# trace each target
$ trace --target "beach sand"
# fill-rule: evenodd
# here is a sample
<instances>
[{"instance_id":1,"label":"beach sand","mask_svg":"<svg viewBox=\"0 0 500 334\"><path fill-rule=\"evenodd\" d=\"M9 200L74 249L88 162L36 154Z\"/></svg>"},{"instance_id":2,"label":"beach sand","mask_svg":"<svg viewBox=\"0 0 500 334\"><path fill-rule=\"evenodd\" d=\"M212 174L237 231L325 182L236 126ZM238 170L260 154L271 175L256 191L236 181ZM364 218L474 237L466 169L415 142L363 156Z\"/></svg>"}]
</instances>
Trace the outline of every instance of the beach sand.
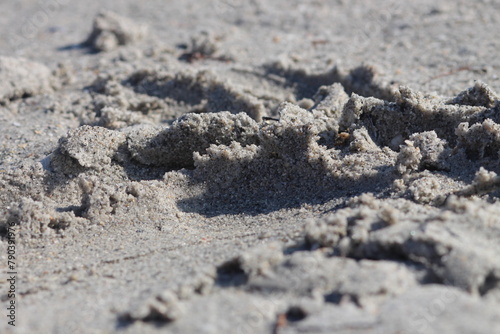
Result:
<instances>
[{"instance_id":1,"label":"beach sand","mask_svg":"<svg viewBox=\"0 0 500 334\"><path fill-rule=\"evenodd\" d=\"M1 4L0 35L0 281L1 333L500 333L500 110L499 95L500 3L493 1L305 1L216 0L212 1L118 1L26 0Z\"/></svg>"}]
</instances>

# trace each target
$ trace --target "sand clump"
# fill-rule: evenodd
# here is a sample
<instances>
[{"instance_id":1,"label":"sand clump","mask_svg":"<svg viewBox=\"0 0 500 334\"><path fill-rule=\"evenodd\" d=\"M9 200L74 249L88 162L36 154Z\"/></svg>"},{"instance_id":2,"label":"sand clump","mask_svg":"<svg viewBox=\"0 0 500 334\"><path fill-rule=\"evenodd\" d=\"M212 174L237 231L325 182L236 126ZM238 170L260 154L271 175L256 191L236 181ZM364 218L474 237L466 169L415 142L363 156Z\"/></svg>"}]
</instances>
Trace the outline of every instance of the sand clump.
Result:
<instances>
[{"instance_id":1,"label":"sand clump","mask_svg":"<svg viewBox=\"0 0 500 334\"><path fill-rule=\"evenodd\" d=\"M87 40L86 43L98 51L104 51L104 52L113 50L120 46L129 45L142 39L147 35L148 27L142 24L138 24L133 21L109 11L104 11L99 13L94 20L92 31Z\"/></svg>"},{"instance_id":2,"label":"sand clump","mask_svg":"<svg viewBox=\"0 0 500 334\"><path fill-rule=\"evenodd\" d=\"M58 85L57 80L53 75L49 68L41 64L20 58L5 57L3 55L0 59L0 103L6 104L11 100L23 98L39 94L52 92Z\"/></svg>"},{"instance_id":3,"label":"sand clump","mask_svg":"<svg viewBox=\"0 0 500 334\"><path fill-rule=\"evenodd\" d=\"M142 131L130 137L129 145L133 158L145 165L165 166L170 168L181 167L187 168L193 166L193 152L204 154L211 145L228 145L235 141L245 146L258 143L258 124L244 113L233 115L228 112L219 113L189 114L177 120L168 128L154 135L150 135L151 139L144 143Z\"/></svg>"}]
</instances>

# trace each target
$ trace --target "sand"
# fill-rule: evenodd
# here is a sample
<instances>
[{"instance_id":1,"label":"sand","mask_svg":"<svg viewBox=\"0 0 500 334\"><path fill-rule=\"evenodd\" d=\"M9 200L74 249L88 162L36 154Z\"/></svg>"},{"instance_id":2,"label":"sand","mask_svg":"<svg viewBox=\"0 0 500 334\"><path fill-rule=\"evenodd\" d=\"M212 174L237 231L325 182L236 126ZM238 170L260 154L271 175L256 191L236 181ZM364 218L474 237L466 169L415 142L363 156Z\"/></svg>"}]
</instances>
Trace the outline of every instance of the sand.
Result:
<instances>
[{"instance_id":1,"label":"sand","mask_svg":"<svg viewBox=\"0 0 500 334\"><path fill-rule=\"evenodd\" d=\"M500 333L500 131L498 59L500 20L497 1L418 1L410 3L391 1L262 1L160 2L51 0L27 1L0 4L2 10L0 46L0 234L2 333Z\"/></svg>"}]
</instances>

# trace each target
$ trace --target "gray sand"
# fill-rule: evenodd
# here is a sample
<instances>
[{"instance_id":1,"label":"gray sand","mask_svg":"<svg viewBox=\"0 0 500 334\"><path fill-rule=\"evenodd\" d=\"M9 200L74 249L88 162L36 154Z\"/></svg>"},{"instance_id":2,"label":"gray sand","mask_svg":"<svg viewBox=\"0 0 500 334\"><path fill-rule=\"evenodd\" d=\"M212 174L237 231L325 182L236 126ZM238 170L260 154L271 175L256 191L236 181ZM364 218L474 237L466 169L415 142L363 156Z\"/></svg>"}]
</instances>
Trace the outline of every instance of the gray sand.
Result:
<instances>
[{"instance_id":1,"label":"gray sand","mask_svg":"<svg viewBox=\"0 0 500 334\"><path fill-rule=\"evenodd\" d=\"M57 0L37 2L25 1L0 4L2 11L0 45L0 229L2 333L500 333L500 112L499 93L500 3L493 1L419 1L408 3L393 1L190 1L178 2L88 1ZM16 243L15 327L8 325L7 247L14 234Z\"/></svg>"}]
</instances>

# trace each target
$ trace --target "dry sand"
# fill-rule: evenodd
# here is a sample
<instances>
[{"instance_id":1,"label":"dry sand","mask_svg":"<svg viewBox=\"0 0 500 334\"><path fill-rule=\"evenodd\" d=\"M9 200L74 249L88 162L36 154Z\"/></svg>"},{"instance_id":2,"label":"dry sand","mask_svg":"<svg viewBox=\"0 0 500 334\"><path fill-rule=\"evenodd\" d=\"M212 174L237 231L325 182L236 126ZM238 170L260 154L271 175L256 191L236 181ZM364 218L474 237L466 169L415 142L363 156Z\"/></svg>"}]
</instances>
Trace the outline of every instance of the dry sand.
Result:
<instances>
[{"instance_id":1,"label":"dry sand","mask_svg":"<svg viewBox=\"0 0 500 334\"><path fill-rule=\"evenodd\" d=\"M496 1L271 1L113 1L27 0L1 3L0 72L0 237L1 333L500 333L500 110L499 95L500 3ZM15 302L15 327L8 324L11 301ZM8 269L9 249L15 251L14 268Z\"/></svg>"}]
</instances>

